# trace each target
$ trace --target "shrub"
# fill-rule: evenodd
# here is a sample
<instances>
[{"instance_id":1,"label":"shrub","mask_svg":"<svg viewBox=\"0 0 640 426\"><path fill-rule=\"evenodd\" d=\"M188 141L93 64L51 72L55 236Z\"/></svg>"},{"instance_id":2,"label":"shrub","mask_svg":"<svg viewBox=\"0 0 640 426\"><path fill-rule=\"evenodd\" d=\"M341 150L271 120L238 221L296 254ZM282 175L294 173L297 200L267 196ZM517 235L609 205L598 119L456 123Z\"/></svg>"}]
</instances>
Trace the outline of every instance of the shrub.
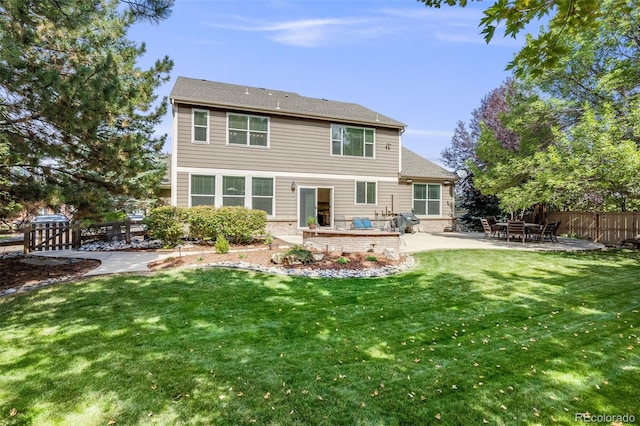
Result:
<instances>
[{"instance_id":1,"label":"shrub","mask_svg":"<svg viewBox=\"0 0 640 426\"><path fill-rule=\"evenodd\" d=\"M289 263L294 262L299 262L305 264L309 264L314 262L315 260L311 251L305 248L301 245L293 245L290 249L286 251L284 256Z\"/></svg>"},{"instance_id":2,"label":"shrub","mask_svg":"<svg viewBox=\"0 0 640 426\"><path fill-rule=\"evenodd\" d=\"M164 206L152 210L150 214L143 219L143 224L145 224L150 235L155 238L162 240L165 247L175 247L184 236L185 222L184 223L185 214L183 208L168 206Z\"/></svg>"},{"instance_id":3,"label":"shrub","mask_svg":"<svg viewBox=\"0 0 640 426\"><path fill-rule=\"evenodd\" d=\"M219 235L223 235L230 239L232 243L243 244L250 242L255 234L264 234L266 226L266 212L261 210L254 210L243 207L222 207L215 210L215 225Z\"/></svg>"},{"instance_id":4,"label":"shrub","mask_svg":"<svg viewBox=\"0 0 640 426\"><path fill-rule=\"evenodd\" d=\"M186 219L189 225L189 234L192 238L204 240L216 240L218 235L218 222L216 218L216 209L212 206L195 206L186 210Z\"/></svg>"},{"instance_id":5,"label":"shrub","mask_svg":"<svg viewBox=\"0 0 640 426\"><path fill-rule=\"evenodd\" d=\"M337 263L343 265L348 263L351 261L347 258L342 256L337 259L336 260Z\"/></svg>"},{"instance_id":6,"label":"shrub","mask_svg":"<svg viewBox=\"0 0 640 426\"><path fill-rule=\"evenodd\" d=\"M228 252L230 248L230 244L228 240L224 237L222 236L218 236L215 243L215 248L217 253L223 254Z\"/></svg>"},{"instance_id":7,"label":"shrub","mask_svg":"<svg viewBox=\"0 0 640 426\"><path fill-rule=\"evenodd\" d=\"M366 258L367 261L376 262L378 261L377 257L376 257L372 255L368 255Z\"/></svg>"}]
</instances>

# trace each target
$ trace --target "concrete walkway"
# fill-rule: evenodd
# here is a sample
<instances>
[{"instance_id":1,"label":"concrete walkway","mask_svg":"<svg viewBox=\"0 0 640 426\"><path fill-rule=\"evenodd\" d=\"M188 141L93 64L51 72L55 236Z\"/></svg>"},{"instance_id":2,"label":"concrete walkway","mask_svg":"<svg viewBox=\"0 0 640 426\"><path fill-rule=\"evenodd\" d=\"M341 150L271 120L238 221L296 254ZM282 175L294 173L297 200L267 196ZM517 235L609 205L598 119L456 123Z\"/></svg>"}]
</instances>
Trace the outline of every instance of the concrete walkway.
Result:
<instances>
[{"instance_id":1,"label":"concrete walkway","mask_svg":"<svg viewBox=\"0 0 640 426\"><path fill-rule=\"evenodd\" d=\"M84 276L137 272L148 272L147 264L151 262L169 257L175 257L179 255L178 252L148 252L108 251L90 251L68 250L60 250L58 251L52 251L32 253L33 255L51 257L61 257L99 260L102 264L93 270L85 274Z\"/></svg>"},{"instance_id":2,"label":"concrete walkway","mask_svg":"<svg viewBox=\"0 0 640 426\"><path fill-rule=\"evenodd\" d=\"M554 251L601 250L605 245L584 240L560 238L558 244L533 242L508 242L496 239L485 239L483 233L416 233L403 235L400 247L400 251L404 253L412 253L429 250L456 249L500 249L507 250ZM49 257L62 257L100 260L102 265L84 275L87 276L148 271L147 263L170 257L180 256L178 252L146 252L61 250L55 251L33 253L33 255ZM302 236L279 236L278 238L291 244L302 244Z\"/></svg>"}]
</instances>

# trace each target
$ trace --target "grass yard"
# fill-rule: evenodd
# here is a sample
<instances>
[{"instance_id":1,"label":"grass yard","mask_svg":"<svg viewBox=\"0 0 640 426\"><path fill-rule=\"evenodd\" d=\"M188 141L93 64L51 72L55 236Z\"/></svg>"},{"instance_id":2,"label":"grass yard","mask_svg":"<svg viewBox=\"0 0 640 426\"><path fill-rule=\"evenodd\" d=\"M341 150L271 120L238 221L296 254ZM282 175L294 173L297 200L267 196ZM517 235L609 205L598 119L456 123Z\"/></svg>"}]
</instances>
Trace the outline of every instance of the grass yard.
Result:
<instances>
[{"instance_id":1,"label":"grass yard","mask_svg":"<svg viewBox=\"0 0 640 426\"><path fill-rule=\"evenodd\" d=\"M0 425L29 424L133 425L138 424L406 425L429 424L458 425L486 424L575 425L576 415L631 415L640 423L640 254L636 252L540 253L490 250L428 252L417 255L418 267L404 274L380 279L325 280L272 276L233 270L193 270L142 277L129 276L95 279L0 299Z\"/></svg>"}]
</instances>

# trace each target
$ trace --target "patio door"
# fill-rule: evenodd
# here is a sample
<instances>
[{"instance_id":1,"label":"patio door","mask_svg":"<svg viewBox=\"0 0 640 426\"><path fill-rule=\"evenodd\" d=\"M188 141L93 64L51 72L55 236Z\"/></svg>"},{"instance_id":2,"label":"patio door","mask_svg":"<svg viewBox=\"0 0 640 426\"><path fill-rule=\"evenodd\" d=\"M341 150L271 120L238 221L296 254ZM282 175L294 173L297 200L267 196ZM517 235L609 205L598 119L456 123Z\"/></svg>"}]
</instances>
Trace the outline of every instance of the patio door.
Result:
<instances>
[{"instance_id":1,"label":"patio door","mask_svg":"<svg viewBox=\"0 0 640 426\"><path fill-rule=\"evenodd\" d=\"M317 218L317 188L300 187L299 192L299 203L298 228L304 228L308 227L307 223L307 219L310 215Z\"/></svg>"}]
</instances>

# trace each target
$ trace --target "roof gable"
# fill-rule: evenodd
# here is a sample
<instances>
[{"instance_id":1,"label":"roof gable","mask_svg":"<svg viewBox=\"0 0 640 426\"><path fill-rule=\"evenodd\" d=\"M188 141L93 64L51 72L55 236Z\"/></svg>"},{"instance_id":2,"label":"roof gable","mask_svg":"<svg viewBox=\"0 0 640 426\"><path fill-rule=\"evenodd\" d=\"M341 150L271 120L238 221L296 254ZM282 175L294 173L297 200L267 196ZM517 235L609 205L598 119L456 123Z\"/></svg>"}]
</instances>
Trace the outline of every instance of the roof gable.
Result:
<instances>
[{"instance_id":1,"label":"roof gable","mask_svg":"<svg viewBox=\"0 0 640 426\"><path fill-rule=\"evenodd\" d=\"M366 125L404 129L406 125L389 117L357 104L306 97L293 92L280 91L183 77L178 77L170 95L171 100L179 102L207 106L214 106L233 109L282 115L341 121Z\"/></svg>"},{"instance_id":2,"label":"roof gable","mask_svg":"<svg viewBox=\"0 0 640 426\"><path fill-rule=\"evenodd\" d=\"M407 178L437 178L453 180L457 180L458 178L457 174L449 171L428 160L416 153L404 147L402 149L401 176Z\"/></svg>"}]
</instances>

